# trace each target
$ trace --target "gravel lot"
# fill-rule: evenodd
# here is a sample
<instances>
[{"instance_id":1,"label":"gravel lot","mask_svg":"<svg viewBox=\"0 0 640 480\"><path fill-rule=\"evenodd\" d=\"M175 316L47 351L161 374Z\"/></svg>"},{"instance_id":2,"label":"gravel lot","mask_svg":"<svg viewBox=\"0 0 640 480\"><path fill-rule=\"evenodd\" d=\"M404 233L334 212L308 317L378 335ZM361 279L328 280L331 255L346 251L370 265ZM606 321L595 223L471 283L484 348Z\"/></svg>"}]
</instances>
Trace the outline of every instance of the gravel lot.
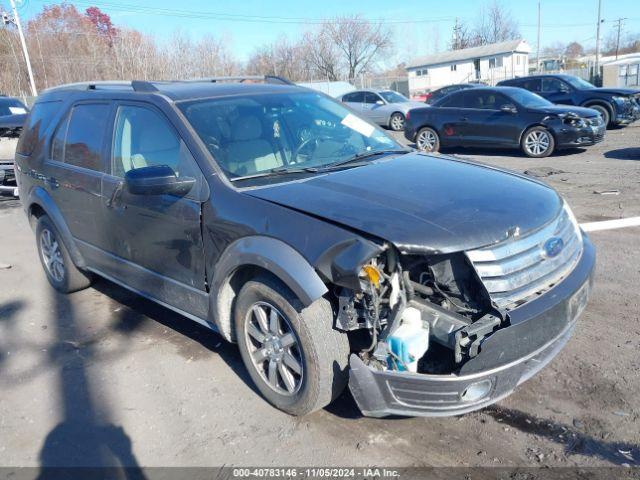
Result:
<instances>
[{"instance_id":1,"label":"gravel lot","mask_svg":"<svg viewBox=\"0 0 640 480\"><path fill-rule=\"evenodd\" d=\"M592 233L598 252L598 275L593 295L571 342L549 366L496 407L454 418L399 418L378 420L362 418L348 392L329 408L304 418L293 418L272 408L253 390L235 347L224 343L220 337L163 308L139 298L106 281L98 281L94 287L67 297L56 294L47 284L36 255L35 241L18 201L0 198L0 263L12 265L0 274L0 466L83 465L199 466L231 465L528 466L640 465L640 332L638 279L640 274L639 227ZM569 151L544 160L530 160L512 151L452 151L455 155L534 174L555 187L568 199L581 223L640 215L640 126L608 131L606 141L590 149ZM610 195L595 193L609 190L618 192Z\"/></svg>"}]
</instances>

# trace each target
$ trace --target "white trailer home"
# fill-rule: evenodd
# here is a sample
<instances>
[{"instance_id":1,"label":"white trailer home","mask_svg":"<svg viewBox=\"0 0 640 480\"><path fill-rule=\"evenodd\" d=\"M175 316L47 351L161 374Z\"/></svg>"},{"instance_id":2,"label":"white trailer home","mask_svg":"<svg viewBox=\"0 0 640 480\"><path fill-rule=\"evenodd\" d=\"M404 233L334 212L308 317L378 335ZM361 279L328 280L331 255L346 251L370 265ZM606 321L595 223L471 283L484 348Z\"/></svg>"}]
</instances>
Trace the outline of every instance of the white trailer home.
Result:
<instances>
[{"instance_id":1,"label":"white trailer home","mask_svg":"<svg viewBox=\"0 0 640 480\"><path fill-rule=\"evenodd\" d=\"M414 58L407 67L410 96L416 96L431 91L446 85L473 82L484 82L494 86L498 81L518 76L528 75L529 54L532 49L525 40L512 40L499 43L464 49L445 52Z\"/></svg>"}]
</instances>

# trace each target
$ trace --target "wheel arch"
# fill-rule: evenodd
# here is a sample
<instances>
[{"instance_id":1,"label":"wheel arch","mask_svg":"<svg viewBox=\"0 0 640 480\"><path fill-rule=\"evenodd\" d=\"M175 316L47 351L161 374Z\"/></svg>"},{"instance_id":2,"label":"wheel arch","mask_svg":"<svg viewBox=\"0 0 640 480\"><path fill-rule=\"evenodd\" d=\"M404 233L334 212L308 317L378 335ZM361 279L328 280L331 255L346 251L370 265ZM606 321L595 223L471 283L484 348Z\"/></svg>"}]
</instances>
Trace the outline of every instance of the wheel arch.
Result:
<instances>
[{"instance_id":1,"label":"wheel arch","mask_svg":"<svg viewBox=\"0 0 640 480\"><path fill-rule=\"evenodd\" d=\"M610 115L612 117L614 113L613 108L611 104L605 100L599 99L592 99L584 102L580 105L586 108L590 108L592 106L597 105L606 108Z\"/></svg>"},{"instance_id":2,"label":"wheel arch","mask_svg":"<svg viewBox=\"0 0 640 480\"><path fill-rule=\"evenodd\" d=\"M267 274L279 280L295 294L305 307L324 295L328 291L326 286L311 264L294 248L280 240L264 236L252 236L235 241L224 251L216 265L210 293L209 320L215 324L219 332L229 341L235 341L232 316L237 294L246 281L261 274Z\"/></svg>"},{"instance_id":3,"label":"wheel arch","mask_svg":"<svg viewBox=\"0 0 640 480\"><path fill-rule=\"evenodd\" d=\"M26 204L28 205L27 209L28 219L33 230L39 218L44 215L48 216L54 225L62 239L71 259L77 268L82 268L86 267L86 263L79 250L67 225L61 212L47 191L39 187L31 191Z\"/></svg>"}]
</instances>

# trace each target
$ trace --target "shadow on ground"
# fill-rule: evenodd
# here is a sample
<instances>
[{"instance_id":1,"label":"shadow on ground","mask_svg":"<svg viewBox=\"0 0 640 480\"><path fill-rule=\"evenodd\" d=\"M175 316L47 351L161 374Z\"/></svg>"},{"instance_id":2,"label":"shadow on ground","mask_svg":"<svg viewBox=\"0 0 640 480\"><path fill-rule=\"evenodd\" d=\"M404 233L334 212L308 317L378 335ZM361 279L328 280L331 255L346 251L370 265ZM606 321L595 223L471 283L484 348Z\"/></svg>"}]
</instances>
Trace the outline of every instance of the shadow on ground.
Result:
<instances>
[{"instance_id":1,"label":"shadow on ground","mask_svg":"<svg viewBox=\"0 0 640 480\"><path fill-rule=\"evenodd\" d=\"M39 455L41 469L39 479L68 478L70 472L65 468L74 467L112 467L109 471L104 470L104 474L111 478L144 478L133 451L132 442L123 427L113 424L110 420L110 412L103 396L97 395L86 365L95 357L95 347L94 343L78 344L81 335L72 303L69 296L62 295L52 291L54 306L51 323L55 336L55 344L49 353L49 361L58 371L57 391L53 390L51 395L58 400L58 407L61 420L46 436ZM101 478L100 471L94 471L91 476Z\"/></svg>"},{"instance_id":2,"label":"shadow on ground","mask_svg":"<svg viewBox=\"0 0 640 480\"><path fill-rule=\"evenodd\" d=\"M605 153L604 156L605 158L621 160L640 160L640 148L634 148L626 148L611 150Z\"/></svg>"},{"instance_id":3,"label":"shadow on ground","mask_svg":"<svg viewBox=\"0 0 640 480\"><path fill-rule=\"evenodd\" d=\"M528 434L532 434L563 445L565 449L565 454L580 454L595 457L619 465L623 464L636 465L640 464L640 445L622 442L609 442L584 434L577 429L561 423L546 419L541 419L525 412L496 405L486 408L483 412L498 421Z\"/></svg>"}]
</instances>

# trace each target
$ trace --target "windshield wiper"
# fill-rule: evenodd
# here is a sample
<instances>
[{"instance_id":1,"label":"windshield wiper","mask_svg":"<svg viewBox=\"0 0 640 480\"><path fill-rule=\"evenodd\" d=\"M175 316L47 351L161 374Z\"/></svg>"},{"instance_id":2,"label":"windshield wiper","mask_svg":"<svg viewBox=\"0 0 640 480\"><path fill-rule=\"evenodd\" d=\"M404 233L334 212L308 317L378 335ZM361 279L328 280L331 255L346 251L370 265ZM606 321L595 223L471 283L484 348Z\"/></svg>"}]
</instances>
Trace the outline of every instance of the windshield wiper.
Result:
<instances>
[{"instance_id":1,"label":"windshield wiper","mask_svg":"<svg viewBox=\"0 0 640 480\"><path fill-rule=\"evenodd\" d=\"M409 153L411 151L407 149L389 149L385 150L366 151L356 154L349 158L348 159L328 164L319 169L319 171L325 171L343 167L356 162L380 155L393 154Z\"/></svg>"},{"instance_id":2,"label":"windshield wiper","mask_svg":"<svg viewBox=\"0 0 640 480\"><path fill-rule=\"evenodd\" d=\"M319 171L319 169L314 167L297 168L277 167L269 170L248 175L231 178L229 180L232 182L257 178L269 177L283 175L301 173L315 173Z\"/></svg>"}]
</instances>

